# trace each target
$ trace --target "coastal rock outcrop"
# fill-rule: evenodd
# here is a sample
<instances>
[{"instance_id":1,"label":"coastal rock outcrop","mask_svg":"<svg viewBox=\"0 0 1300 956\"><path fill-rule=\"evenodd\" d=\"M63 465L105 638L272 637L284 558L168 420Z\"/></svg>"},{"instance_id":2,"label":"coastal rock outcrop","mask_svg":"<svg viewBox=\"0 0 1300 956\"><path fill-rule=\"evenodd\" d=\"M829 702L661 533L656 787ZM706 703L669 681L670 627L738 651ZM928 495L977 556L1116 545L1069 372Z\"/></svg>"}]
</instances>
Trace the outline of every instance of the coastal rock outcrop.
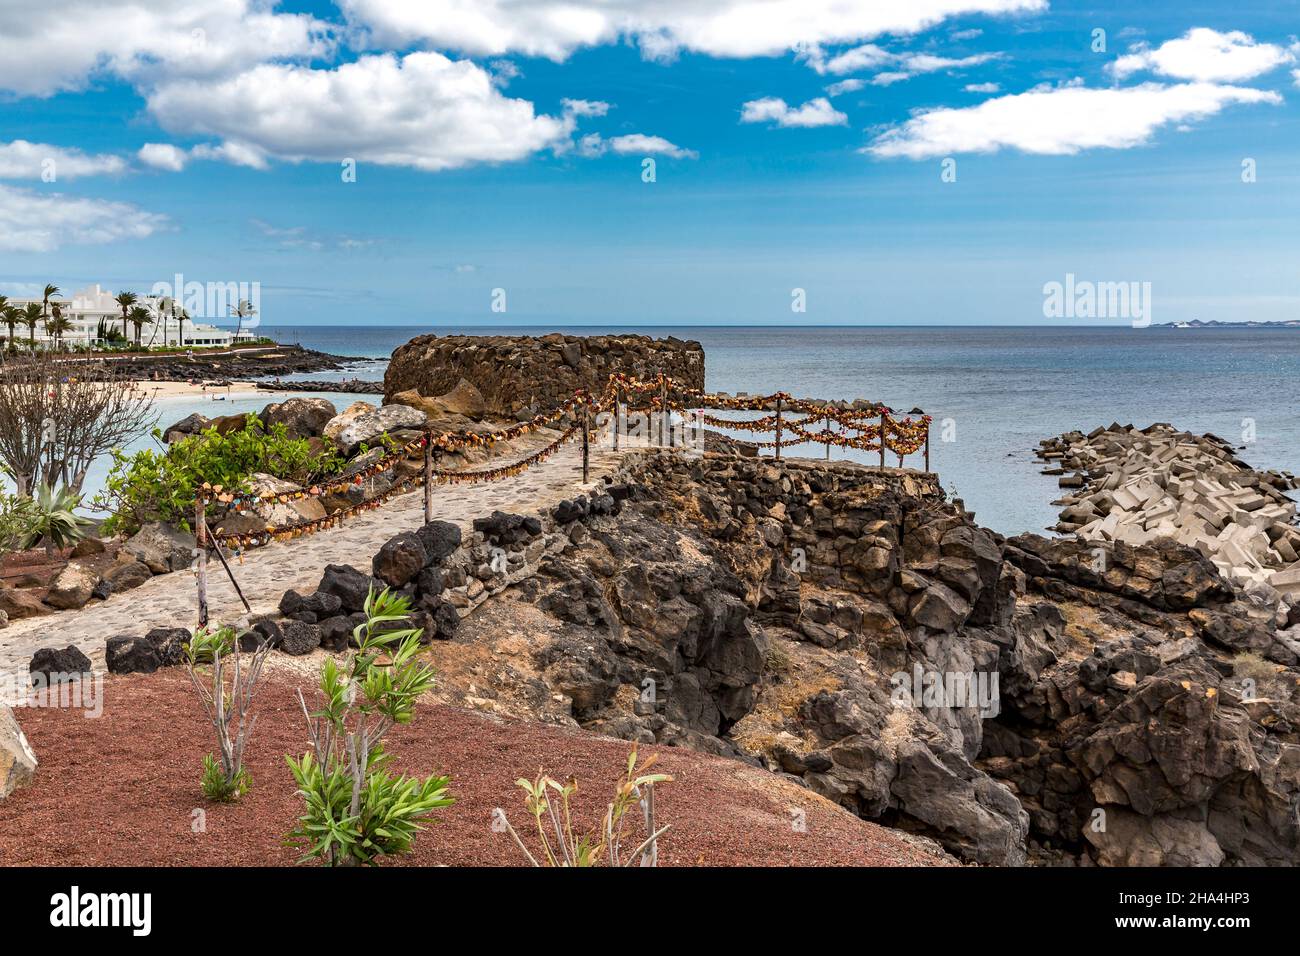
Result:
<instances>
[{"instance_id":1,"label":"coastal rock outcrop","mask_svg":"<svg viewBox=\"0 0 1300 956\"><path fill-rule=\"evenodd\" d=\"M423 411L406 405L388 404L377 409L365 402L356 402L324 425L322 435L333 442L340 451L349 456L355 453L363 443L373 445L382 435L405 429L423 429L427 423L427 417Z\"/></svg>"},{"instance_id":2,"label":"coastal rock outcrop","mask_svg":"<svg viewBox=\"0 0 1300 956\"><path fill-rule=\"evenodd\" d=\"M332 403L325 399L295 397L281 403L268 404L261 412L260 419L268 427L278 424L283 424L289 437L297 439L316 437L321 435L326 424L337 415L337 410Z\"/></svg>"},{"instance_id":3,"label":"coastal rock outcrop","mask_svg":"<svg viewBox=\"0 0 1300 956\"><path fill-rule=\"evenodd\" d=\"M461 389L461 381L480 392L486 412L510 418L529 416L558 406L581 387L596 392L603 390L611 373L621 372L645 379L661 372L690 388L704 388L704 352L699 343L674 338L656 339L641 335L571 336L556 333L544 336L419 336L395 350L384 377L385 401L395 401L398 394L412 390L424 397L443 396Z\"/></svg>"},{"instance_id":4,"label":"coastal rock outcrop","mask_svg":"<svg viewBox=\"0 0 1300 956\"><path fill-rule=\"evenodd\" d=\"M1300 675L1297 636L1270 610L1241 600L1204 554L1171 541L1111 547L1103 569L1086 542L994 535L944 498L933 477L906 471L712 454L697 458L651 453L635 459L618 482L618 520L591 507L592 498L558 505L533 540L551 542L535 571L463 608L459 630L438 652L442 694L461 705L739 757L788 775L864 817L926 835L968 861L1005 865L1033 862L1186 864L1296 863L1300 856L1293 805L1300 795ZM528 548L521 520L491 515L477 523L487 545Z\"/></svg>"}]
</instances>

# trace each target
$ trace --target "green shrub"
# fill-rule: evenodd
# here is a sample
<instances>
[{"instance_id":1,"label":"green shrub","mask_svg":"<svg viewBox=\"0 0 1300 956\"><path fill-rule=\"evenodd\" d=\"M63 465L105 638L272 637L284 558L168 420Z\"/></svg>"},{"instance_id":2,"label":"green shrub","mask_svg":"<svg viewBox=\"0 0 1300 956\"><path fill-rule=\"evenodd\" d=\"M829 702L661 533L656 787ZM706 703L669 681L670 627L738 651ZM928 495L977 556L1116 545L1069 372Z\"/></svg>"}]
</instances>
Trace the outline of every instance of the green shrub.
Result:
<instances>
[{"instance_id":1,"label":"green shrub","mask_svg":"<svg viewBox=\"0 0 1300 956\"><path fill-rule=\"evenodd\" d=\"M217 759L211 753L204 756L201 788L205 798L213 802L229 803L238 801L250 788L250 778L246 769L241 766L232 777L225 772Z\"/></svg>"},{"instance_id":2,"label":"green shrub","mask_svg":"<svg viewBox=\"0 0 1300 956\"><path fill-rule=\"evenodd\" d=\"M32 499L10 494L0 494L0 551L9 551L18 549L35 520L35 503Z\"/></svg>"},{"instance_id":3,"label":"green shrub","mask_svg":"<svg viewBox=\"0 0 1300 956\"><path fill-rule=\"evenodd\" d=\"M300 692L300 701L308 723L310 749L301 759L286 758L306 808L296 828L286 836L287 844L305 849L303 860L317 859L329 866L375 865L381 855L406 853L434 810L454 803L447 791L450 777L433 775L424 779L393 775L386 769L391 757L383 748L383 739L393 725L410 723L416 700L433 686L434 669L418 660L420 630L398 627L409 618L410 604L405 598L386 590L368 595L364 608L367 620L353 630L358 647L341 668L332 656L323 663L319 687L325 701L322 709L310 714Z\"/></svg>"},{"instance_id":4,"label":"green shrub","mask_svg":"<svg viewBox=\"0 0 1300 956\"><path fill-rule=\"evenodd\" d=\"M188 531L196 493L205 481L231 491L248 491L248 477L255 472L304 483L339 472L345 461L332 447L315 454L308 439L290 438L283 422L266 429L256 415L248 414L244 428L221 435L213 427L168 446L162 444L162 433L155 428L153 435L161 449L144 449L129 455L116 450L104 491L95 499L96 508L112 512L104 527L108 533L132 532L148 521L162 520Z\"/></svg>"}]
</instances>

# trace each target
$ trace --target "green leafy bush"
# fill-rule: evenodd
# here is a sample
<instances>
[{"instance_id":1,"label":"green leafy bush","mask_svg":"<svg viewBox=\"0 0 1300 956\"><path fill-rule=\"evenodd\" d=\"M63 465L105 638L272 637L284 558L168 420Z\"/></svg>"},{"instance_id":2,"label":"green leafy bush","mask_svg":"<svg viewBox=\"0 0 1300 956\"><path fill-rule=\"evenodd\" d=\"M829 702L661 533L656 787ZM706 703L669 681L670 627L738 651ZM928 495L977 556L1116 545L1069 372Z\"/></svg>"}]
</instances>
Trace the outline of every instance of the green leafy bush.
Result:
<instances>
[{"instance_id":1,"label":"green leafy bush","mask_svg":"<svg viewBox=\"0 0 1300 956\"><path fill-rule=\"evenodd\" d=\"M383 748L383 738L394 725L410 723L416 700L433 686L434 670L418 659L420 630L399 627L409 617L410 605L406 598L386 590L368 595L364 608L367 620L353 630L358 647L341 666L331 657L323 663L319 687L325 701L322 709L310 714L300 692L300 700L308 725L310 749L301 759L286 757L306 810L285 842L304 849L303 861L317 859L329 866L375 865L381 855L406 853L434 810L454 803L448 792L450 777L433 775L424 779L395 775L386 770L391 757Z\"/></svg>"},{"instance_id":2,"label":"green leafy bush","mask_svg":"<svg viewBox=\"0 0 1300 956\"><path fill-rule=\"evenodd\" d=\"M248 477L256 472L302 483L340 472L345 460L332 448L316 453L309 440L290 437L283 422L265 428L256 415L248 414L244 428L221 435L213 427L168 446L162 444L162 433L155 428L153 436L161 448L141 450L130 455L115 450L104 492L95 499L96 508L112 512L104 527L107 532L130 532L149 521L162 520L188 530L196 493L205 481L232 491L248 491Z\"/></svg>"},{"instance_id":3,"label":"green leafy bush","mask_svg":"<svg viewBox=\"0 0 1300 956\"><path fill-rule=\"evenodd\" d=\"M9 551L18 549L35 520L35 503L32 499L10 494L0 494L0 551Z\"/></svg>"}]
</instances>

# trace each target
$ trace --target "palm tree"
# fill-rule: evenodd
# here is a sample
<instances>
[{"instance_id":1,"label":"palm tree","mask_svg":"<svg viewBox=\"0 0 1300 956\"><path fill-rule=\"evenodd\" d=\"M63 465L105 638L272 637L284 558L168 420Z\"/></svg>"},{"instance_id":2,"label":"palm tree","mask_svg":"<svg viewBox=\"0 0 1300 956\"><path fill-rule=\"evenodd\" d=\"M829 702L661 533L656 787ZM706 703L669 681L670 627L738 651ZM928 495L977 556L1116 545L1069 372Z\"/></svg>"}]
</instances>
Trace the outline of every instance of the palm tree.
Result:
<instances>
[{"instance_id":1,"label":"palm tree","mask_svg":"<svg viewBox=\"0 0 1300 956\"><path fill-rule=\"evenodd\" d=\"M29 344L34 350L35 344L34 335L35 329L42 319L42 306L34 302L30 302L25 308L19 316L19 320L29 328Z\"/></svg>"},{"instance_id":2,"label":"palm tree","mask_svg":"<svg viewBox=\"0 0 1300 956\"><path fill-rule=\"evenodd\" d=\"M121 292L115 298L122 311L122 331L124 338L127 334L128 314L129 309L138 302L138 298L134 292Z\"/></svg>"},{"instance_id":3,"label":"palm tree","mask_svg":"<svg viewBox=\"0 0 1300 956\"><path fill-rule=\"evenodd\" d=\"M50 301L51 297L59 294L60 291L58 287L52 284L47 284L44 289L42 303L42 317L44 318L48 316Z\"/></svg>"},{"instance_id":4,"label":"palm tree","mask_svg":"<svg viewBox=\"0 0 1300 956\"><path fill-rule=\"evenodd\" d=\"M72 322L63 316L59 302L55 302L51 304L52 317L45 322L47 334L52 334L55 339L56 347L62 348L62 336L72 328Z\"/></svg>"},{"instance_id":5,"label":"palm tree","mask_svg":"<svg viewBox=\"0 0 1300 956\"><path fill-rule=\"evenodd\" d=\"M158 311L157 318L151 337L151 344L156 336L160 324L163 334L163 341L162 345L164 349L169 345L168 330L169 310L174 320L175 314L175 299L164 297L159 300L157 307Z\"/></svg>"},{"instance_id":6,"label":"palm tree","mask_svg":"<svg viewBox=\"0 0 1300 956\"><path fill-rule=\"evenodd\" d=\"M12 346L15 334L15 328L19 320L20 312L15 307L8 304L6 297L0 296L0 320L8 327L8 343Z\"/></svg>"},{"instance_id":7,"label":"palm tree","mask_svg":"<svg viewBox=\"0 0 1300 956\"><path fill-rule=\"evenodd\" d=\"M183 348L185 343L184 342L183 327L185 322L190 319L187 311L182 307L175 315L178 325L178 345ZM173 303L173 308L175 311L175 306Z\"/></svg>"},{"instance_id":8,"label":"palm tree","mask_svg":"<svg viewBox=\"0 0 1300 956\"><path fill-rule=\"evenodd\" d=\"M237 327L234 341L237 342L242 326L242 322L244 318L250 318L256 315L257 311L248 300L240 300L237 306L230 310L237 318Z\"/></svg>"},{"instance_id":9,"label":"palm tree","mask_svg":"<svg viewBox=\"0 0 1300 956\"><path fill-rule=\"evenodd\" d=\"M135 330L135 343L138 347L141 343L142 326L152 320L152 316L148 309L140 306L136 306L131 308L127 319Z\"/></svg>"}]
</instances>

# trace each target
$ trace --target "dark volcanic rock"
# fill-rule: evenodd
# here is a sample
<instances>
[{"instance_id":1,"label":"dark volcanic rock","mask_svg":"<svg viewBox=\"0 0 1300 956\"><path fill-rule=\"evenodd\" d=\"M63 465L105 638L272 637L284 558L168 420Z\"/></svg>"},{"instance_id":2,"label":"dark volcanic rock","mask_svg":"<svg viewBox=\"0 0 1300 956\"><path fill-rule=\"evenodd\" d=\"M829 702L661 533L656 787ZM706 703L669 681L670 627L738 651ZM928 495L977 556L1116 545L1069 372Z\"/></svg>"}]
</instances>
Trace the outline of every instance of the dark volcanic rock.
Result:
<instances>
[{"instance_id":1,"label":"dark volcanic rock","mask_svg":"<svg viewBox=\"0 0 1300 956\"><path fill-rule=\"evenodd\" d=\"M454 552L461 545L462 535L460 527L450 522L436 520L424 524L416 533L424 549L427 563L439 564Z\"/></svg>"},{"instance_id":2,"label":"dark volcanic rock","mask_svg":"<svg viewBox=\"0 0 1300 956\"><path fill-rule=\"evenodd\" d=\"M392 586L400 588L417 576L425 565L427 555L418 535L408 532L402 532L387 541L373 559L373 572L375 577Z\"/></svg>"},{"instance_id":3,"label":"dark volcanic rock","mask_svg":"<svg viewBox=\"0 0 1300 956\"><path fill-rule=\"evenodd\" d=\"M106 586L102 588L98 585L91 596L99 596L103 590L103 597L132 589L146 582L153 576L153 572L142 562L134 560L124 562L120 561L104 573L102 581Z\"/></svg>"},{"instance_id":4,"label":"dark volcanic rock","mask_svg":"<svg viewBox=\"0 0 1300 956\"><path fill-rule=\"evenodd\" d=\"M376 583L370 576L348 565L328 565L318 586L318 592L332 593L340 598L342 610L351 613L362 612L368 594L372 587L382 591L383 582Z\"/></svg>"},{"instance_id":5,"label":"dark volcanic rock","mask_svg":"<svg viewBox=\"0 0 1300 956\"><path fill-rule=\"evenodd\" d=\"M477 518L473 522L474 530L480 532L490 541L500 545L510 545L524 542L542 534L542 525L536 517L494 511L490 516Z\"/></svg>"},{"instance_id":6,"label":"dark volcanic rock","mask_svg":"<svg viewBox=\"0 0 1300 956\"><path fill-rule=\"evenodd\" d=\"M33 683L48 686L53 683L73 678L77 675L92 673L92 664L89 658L75 646L69 645L63 649L41 648L34 655L29 665L29 672L32 676Z\"/></svg>"},{"instance_id":7,"label":"dark volcanic rock","mask_svg":"<svg viewBox=\"0 0 1300 956\"><path fill-rule=\"evenodd\" d=\"M278 646L280 650L287 654L298 656L310 653L321 645L322 633L320 626L316 624L290 620L284 623L282 627L282 638Z\"/></svg>"},{"instance_id":8,"label":"dark volcanic rock","mask_svg":"<svg viewBox=\"0 0 1300 956\"><path fill-rule=\"evenodd\" d=\"M119 635L108 639L106 646L106 665L109 672L114 674L147 673L154 673L162 665L157 650L153 643L142 637L127 635Z\"/></svg>"},{"instance_id":9,"label":"dark volcanic rock","mask_svg":"<svg viewBox=\"0 0 1300 956\"><path fill-rule=\"evenodd\" d=\"M123 545L123 551L147 566L154 575L185 569L190 566L195 545L195 537L159 522L152 522L145 525Z\"/></svg>"},{"instance_id":10,"label":"dark volcanic rock","mask_svg":"<svg viewBox=\"0 0 1300 956\"><path fill-rule=\"evenodd\" d=\"M354 626L350 616L341 615L319 621L320 635L320 645L323 649L334 652L347 651Z\"/></svg>"},{"instance_id":11,"label":"dark volcanic rock","mask_svg":"<svg viewBox=\"0 0 1300 956\"><path fill-rule=\"evenodd\" d=\"M185 658L185 646L191 639L191 633L186 628L155 628L146 633L145 639L154 646L160 666L172 666L182 663Z\"/></svg>"},{"instance_id":12,"label":"dark volcanic rock","mask_svg":"<svg viewBox=\"0 0 1300 956\"><path fill-rule=\"evenodd\" d=\"M273 621L262 621L254 624L252 628L242 633L239 639L240 651L253 652L257 651L262 644L270 642L273 647L278 647L283 639L283 632L279 624Z\"/></svg>"}]
</instances>

